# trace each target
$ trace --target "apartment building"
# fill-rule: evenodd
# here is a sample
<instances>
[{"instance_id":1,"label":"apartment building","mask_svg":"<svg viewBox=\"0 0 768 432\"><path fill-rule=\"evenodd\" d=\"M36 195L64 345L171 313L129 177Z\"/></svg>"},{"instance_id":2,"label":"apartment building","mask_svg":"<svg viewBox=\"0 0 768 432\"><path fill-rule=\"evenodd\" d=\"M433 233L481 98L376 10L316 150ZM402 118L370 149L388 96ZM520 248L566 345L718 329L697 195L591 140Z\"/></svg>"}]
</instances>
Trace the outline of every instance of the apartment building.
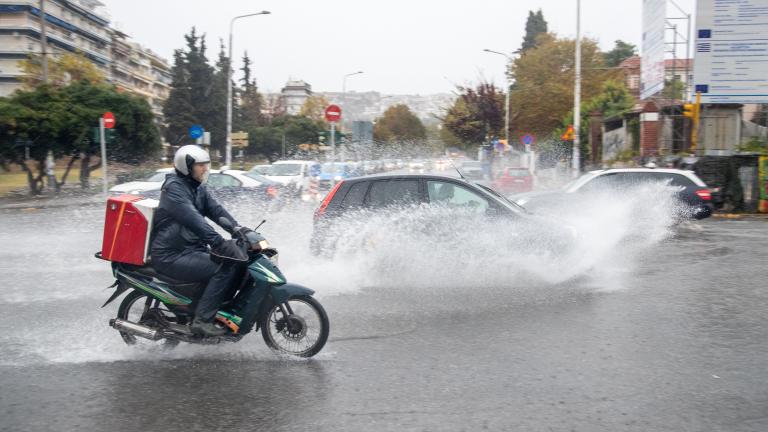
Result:
<instances>
[{"instance_id":1,"label":"apartment building","mask_svg":"<svg viewBox=\"0 0 768 432\"><path fill-rule=\"evenodd\" d=\"M66 52L80 52L109 76L110 50L109 18L103 8L103 4L97 0L45 0L46 31L48 51L53 57ZM19 61L25 59L32 53L37 54L41 53L40 0L0 0L0 96L6 96L21 87Z\"/></svg>"}]
</instances>

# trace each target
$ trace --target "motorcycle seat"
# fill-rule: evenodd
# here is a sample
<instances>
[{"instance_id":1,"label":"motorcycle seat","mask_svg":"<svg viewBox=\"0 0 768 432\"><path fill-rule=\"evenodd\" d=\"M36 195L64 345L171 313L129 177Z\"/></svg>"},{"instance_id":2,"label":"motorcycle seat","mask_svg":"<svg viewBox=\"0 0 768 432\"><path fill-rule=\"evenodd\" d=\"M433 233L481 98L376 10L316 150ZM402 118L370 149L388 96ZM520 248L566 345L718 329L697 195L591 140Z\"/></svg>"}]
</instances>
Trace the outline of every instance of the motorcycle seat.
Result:
<instances>
[{"instance_id":1,"label":"motorcycle seat","mask_svg":"<svg viewBox=\"0 0 768 432\"><path fill-rule=\"evenodd\" d=\"M129 265L125 265L126 270L148 277L157 279L170 285L177 286L195 286L200 284L202 282L196 281L191 282L189 281L181 281L170 277L164 274L160 273L150 265L139 266Z\"/></svg>"}]
</instances>

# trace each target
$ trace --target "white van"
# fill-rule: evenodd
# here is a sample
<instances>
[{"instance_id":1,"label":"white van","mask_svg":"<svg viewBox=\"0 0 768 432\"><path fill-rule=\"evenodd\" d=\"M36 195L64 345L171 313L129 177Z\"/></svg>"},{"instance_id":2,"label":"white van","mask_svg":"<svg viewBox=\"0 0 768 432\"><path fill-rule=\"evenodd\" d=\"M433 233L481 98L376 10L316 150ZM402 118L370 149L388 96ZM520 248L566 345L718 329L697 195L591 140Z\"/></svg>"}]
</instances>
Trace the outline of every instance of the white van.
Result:
<instances>
[{"instance_id":1,"label":"white van","mask_svg":"<svg viewBox=\"0 0 768 432\"><path fill-rule=\"evenodd\" d=\"M300 197L302 192L309 189L309 184L311 177L319 175L320 169L320 163L316 161L306 160L287 160L283 161L278 161L272 164L269 174L265 177L282 184L293 190Z\"/></svg>"}]
</instances>

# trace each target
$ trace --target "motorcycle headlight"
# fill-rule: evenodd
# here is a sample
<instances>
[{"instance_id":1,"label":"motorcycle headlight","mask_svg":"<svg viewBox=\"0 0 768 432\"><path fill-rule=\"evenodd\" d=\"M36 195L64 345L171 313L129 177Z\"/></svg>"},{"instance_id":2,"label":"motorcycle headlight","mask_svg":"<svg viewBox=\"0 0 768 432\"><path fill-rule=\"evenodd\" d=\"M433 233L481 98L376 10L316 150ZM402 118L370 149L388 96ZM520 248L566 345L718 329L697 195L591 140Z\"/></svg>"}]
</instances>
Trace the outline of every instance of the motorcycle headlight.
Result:
<instances>
[{"instance_id":1,"label":"motorcycle headlight","mask_svg":"<svg viewBox=\"0 0 768 432\"><path fill-rule=\"evenodd\" d=\"M258 249L263 250L269 248L269 244L267 240L260 240L258 244Z\"/></svg>"}]
</instances>

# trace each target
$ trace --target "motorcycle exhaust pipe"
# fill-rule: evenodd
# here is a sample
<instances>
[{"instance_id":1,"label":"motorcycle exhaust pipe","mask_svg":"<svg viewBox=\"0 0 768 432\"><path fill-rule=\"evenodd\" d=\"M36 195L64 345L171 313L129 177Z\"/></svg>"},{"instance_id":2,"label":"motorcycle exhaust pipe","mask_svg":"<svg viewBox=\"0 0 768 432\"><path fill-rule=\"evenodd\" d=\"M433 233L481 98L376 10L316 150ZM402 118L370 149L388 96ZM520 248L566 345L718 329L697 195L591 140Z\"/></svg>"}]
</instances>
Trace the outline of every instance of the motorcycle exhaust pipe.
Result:
<instances>
[{"instance_id":1,"label":"motorcycle exhaust pipe","mask_svg":"<svg viewBox=\"0 0 768 432\"><path fill-rule=\"evenodd\" d=\"M116 318L109 321L110 326L117 330L137 336L151 340L159 340L161 337L158 331L142 325L125 320Z\"/></svg>"}]
</instances>

